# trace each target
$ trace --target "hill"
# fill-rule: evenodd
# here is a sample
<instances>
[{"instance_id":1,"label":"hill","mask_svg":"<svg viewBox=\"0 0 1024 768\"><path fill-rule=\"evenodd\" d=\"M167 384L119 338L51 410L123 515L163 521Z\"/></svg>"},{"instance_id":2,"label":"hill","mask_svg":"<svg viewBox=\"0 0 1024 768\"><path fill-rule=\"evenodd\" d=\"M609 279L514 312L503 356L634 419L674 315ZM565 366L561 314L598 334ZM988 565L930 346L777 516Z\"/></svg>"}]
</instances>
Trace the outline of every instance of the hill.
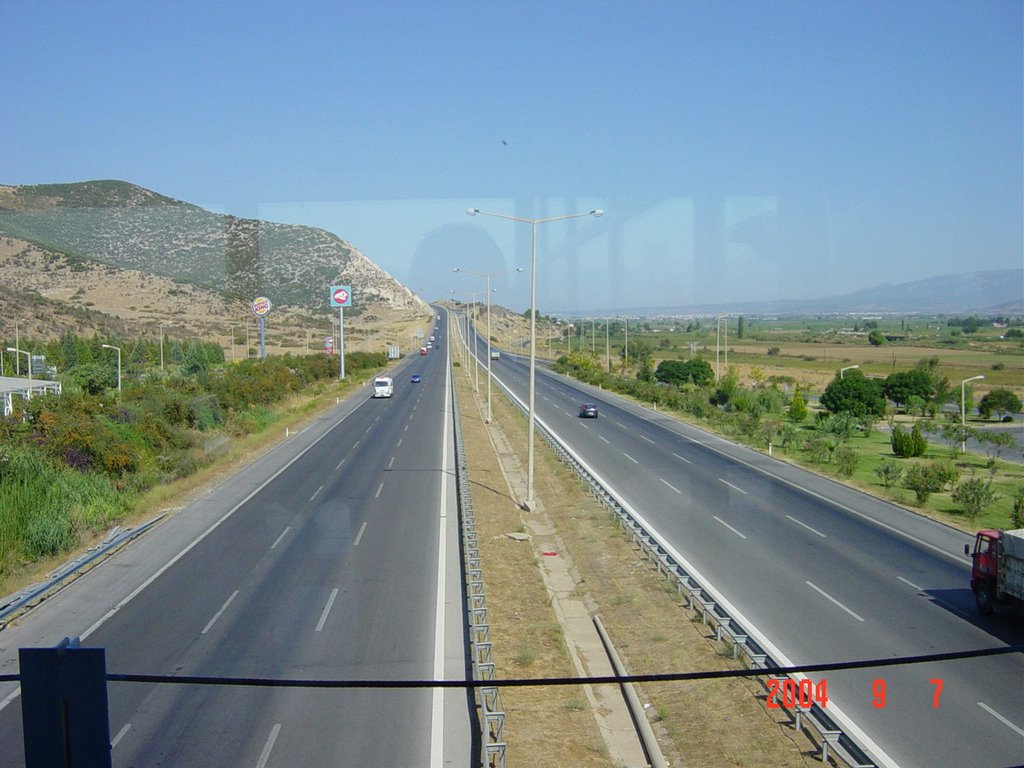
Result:
<instances>
[{"instance_id":1,"label":"hill","mask_svg":"<svg viewBox=\"0 0 1024 768\"><path fill-rule=\"evenodd\" d=\"M220 215L123 181L92 181L79 183L0 187L0 270L5 274L0 296L7 311L0 315L0 335L14 338L14 319L20 319L20 332L43 336L58 335L69 327L80 333L145 333L162 325L183 335L227 334L231 326L252 321L247 304L257 295L268 295L275 304L271 323L326 334L336 313L327 303L330 284L353 285L354 306L346 312L346 322L368 327L419 321L431 312L425 303L351 245L325 230Z\"/></svg>"},{"instance_id":2,"label":"hill","mask_svg":"<svg viewBox=\"0 0 1024 768\"><path fill-rule=\"evenodd\" d=\"M227 298L248 301L258 295L268 295L275 304L314 310L326 307L329 287L334 284L351 284L359 307L381 301L393 308L426 311L425 303L351 245L330 232L311 227L281 224L214 213L122 181L92 181L79 183L26 186L0 186L0 236L24 241L82 264L89 262L160 276L222 294Z\"/></svg>"}]
</instances>

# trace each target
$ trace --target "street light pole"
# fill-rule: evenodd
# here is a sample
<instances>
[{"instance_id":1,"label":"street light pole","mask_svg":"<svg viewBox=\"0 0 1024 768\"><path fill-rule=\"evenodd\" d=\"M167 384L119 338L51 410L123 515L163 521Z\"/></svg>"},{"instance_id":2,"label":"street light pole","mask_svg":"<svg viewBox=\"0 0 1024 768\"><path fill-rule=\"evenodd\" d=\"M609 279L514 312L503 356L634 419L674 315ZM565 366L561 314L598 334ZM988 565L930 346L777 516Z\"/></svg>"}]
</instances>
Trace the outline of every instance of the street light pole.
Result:
<instances>
[{"instance_id":1,"label":"street light pole","mask_svg":"<svg viewBox=\"0 0 1024 768\"><path fill-rule=\"evenodd\" d=\"M979 375L965 379L961 383L961 420L962 432L961 453L966 453L966 420L965 397L965 386L967 382L984 379L984 375Z\"/></svg>"},{"instance_id":2,"label":"street light pole","mask_svg":"<svg viewBox=\"0 0 1024 768\"><path fill-rule=\"evenodd\" d=\"M606 365L609 374L611 372L610 351L609 323L609 318L605 318L606 324Z\"/></svg>"},{"instance_id":3,"label":"street light pole","mask_svg":"<svg viewBox=\"0 0 1024 768\"><path fill-rule=\"evenodd\" d=\"M121 392L121 348L116 346L105 344L101 344L102 348L112 349L116 351L117 355L117 387L119 396Z\"/></svg>"},{"instance_id":4,"label":"street light pole","mask_svg":"<svg viewBox=\"0 0 1024 768\"><path fill-rule=\"evenodd\" d=\"M492 400L491 335L491 322L490 299L491 291L490 278L495 275L505 274L507 271L487 272L482 272L464 269L457 267L452 271L476 275L485 277L486 283L486 309L487 345L486 349L487 359L487 412L486 423L490 423L492 419ZM523 268L517 268L509 271L523 272Z\"/></svg>"},{"instance_id":5,"label":"street light pole","mask_svg":"<svg viewBox=\"0 0 1024 768\"><path fill-rule=\"evenodd\" d=\"M7 352L14 352L18 354L25 354L28 362L28 379L29 383L26 400L31 400L32 385L31 352L28 350L23 351L16 347L8 347ZM16 357L16 361L20 362L20 357Z\"/></svg>"},{"instance_id":6,"label":"street light pole","mask_svg":"<svg viewBox=\"0 0 1024 768\"><path fill-rule=\"evenodd\" d=\"M860 365L852 365L850 366L844 367L840 369L840 375L841 381L844 377L845 370L858 369Z\"/></svg>"},{"instance_id":7,"label":"street light pole","mask_svg":"<svg viewBox=\"0 0 1024 768\"><path fill-rule=\"evenodd\" d=\"M478 209L470 209L466 212L470 215L483 215L530 224L531 228L531 299L530 324L529 408L528 449L528 470L526 496L524 505L528 511L535 508L533 477L534 473L535 393L536 361L536 254L537 227L539 224L588 216L601 217L604 212L598 209L587 212L540 219L532 219L482 211Z\"/></svg>"}]
</instances>

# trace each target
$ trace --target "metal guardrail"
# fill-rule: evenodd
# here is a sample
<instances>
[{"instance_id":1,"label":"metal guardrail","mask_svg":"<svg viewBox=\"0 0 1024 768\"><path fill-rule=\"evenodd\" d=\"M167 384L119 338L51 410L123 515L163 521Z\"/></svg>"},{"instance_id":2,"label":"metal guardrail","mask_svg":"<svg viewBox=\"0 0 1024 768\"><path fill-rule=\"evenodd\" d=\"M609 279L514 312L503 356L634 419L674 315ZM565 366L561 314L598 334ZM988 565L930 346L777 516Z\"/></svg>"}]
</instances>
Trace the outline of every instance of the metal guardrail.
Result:
<instances>
[{"instance_id":1,"label":"metal guardrail","mask_svg":"<svg viewBox=\"0 0 1024 768\"><path fill-rule=\"evenodd\" d=\"M466 456L459 415L456 381L453 376L451 386L454 417L457 492L460 520L462 558L467 600L466 611L470 633L470 645L473 679L479 682L495 680L495 666L492 655L486 600ZM493 685L482 685L474 688L480 728L481 746L480 764L489 768L505 768L504 716L499 688Z\"/></svg>"},{"instance_id":2,"label":"metal guardrail","mask_svg":"<svg viewBox=\"0 0 1024 768\"><path fill-rule=\"evenodd\" d=\"M714 629L717 640L731 642L733 659L740 659L752 669L784 666L775 660L751 638L752 632L731 616L710 588L675 560L658 534L636 518L627 505L615 496L572 450L564 444L538 419L535 424L536 428L563 463L567 464L587 484L591 494L614 515L624 533L629 536L638 550L661 575L676 586L677 593L686 598L688 609L701 616L702 623ZM809 707L795 706L792 711L794 728L799 731L804 724L812 726L821 737L821 761L826 763L832 750L853 768L876 768L876 764L862 747L816 702ZM501 390L512 404L526 415L527 409L502 382L498 382ZM780 679L767 673L762 681L768 693L770 681ZM798 683L804 675L782 676ZM776 697L781 708L783 703Z\"/></svg>"},{"instance_id":3,"label":"metal guardrail","mask_svg":"<svg viewBox=\"0 0 1024 768\"><path fill-rule=\"evenodd\" d=\"M6 627L12 617L22 609L38 600L51 591L64 586L64 582L83 573L86 568L95 561L110 554L125 543L148 530L163 519L167 513L162 513L148 522L134 528L123 530L118 526L111 530L101 544L63 565L51 574L48 581L31 585L25 589L8 597L0 606L0 629Z\"/></svg>"}]
</instances>

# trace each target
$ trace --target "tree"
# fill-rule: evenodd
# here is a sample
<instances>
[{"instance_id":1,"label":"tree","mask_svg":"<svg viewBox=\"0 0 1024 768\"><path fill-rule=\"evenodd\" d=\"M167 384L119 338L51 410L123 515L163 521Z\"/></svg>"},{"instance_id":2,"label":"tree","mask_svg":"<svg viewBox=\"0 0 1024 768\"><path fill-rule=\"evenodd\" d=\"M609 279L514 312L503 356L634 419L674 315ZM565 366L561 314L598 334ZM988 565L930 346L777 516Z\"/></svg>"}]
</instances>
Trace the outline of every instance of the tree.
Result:
<instances>
[{"instance_id":1,"label":"tree","mask_svg":"<svg viewBox=\"0 0 1024 768\"><path fill-rule=\"evenodd\" d=\"M1019 397L1011 390L1007 388L998 388L992 390L982 397L978 407L983 418L988 419L993 411L1001 418L1022 411L1022 403Z\"/></svg>"},{"instance_id":2,"label":"tree","mask_svg":"<svg viewBox=\"0 0 1024 768\"><path fill-rule=\"evenodd\" d=\"M739 316L738 320L737 335L737 339L743 339L745 330L745 320L744 316Z\"/></svg>"},{"instance_id":3,"label":"tree","mask_svg":"<svg viewBox=\"0 0 1024 768\"><path fill-rule=\"evenodd\" d=\"M714 372L711 366L706 361L699 359L685 361L675 360L666 360L661 362L654 374L656 380L668 384L681 385L691 383L700 386L705 386L714 380Z\"/></svg>"},{"instance_id":4,"label":"tree","mask_svg":"<svg viewBox=\"0 0 1024 768\"><path fill-rule=\"evenodd\" d=\"M820 399L821 404L831 413L837 413L848 411L858 416L868 413L881 416L885 413L885 401L881 380L867 378L858 369L849 372L843 377L836 376L826 388Z\"/></svg>"},{"instance_id":5,"label":"tree","mask_svg":"<svg viewBox=\"0 0 1024 768\"><path fill-rule=\"evenodd\" d=\"M806 419L808 411L806 404L798 387L795 392L787 413L789 419L795 423L801 423Z\"/></svg>"},{"instance_id":6,"label":"tree","mask_svg":"<svg viewBox=\"0 0 1024 768\"><path fill-rule=\"evenodd\" d=\"M891 374L884 380L883 389L885 396L899 406L908 406L911 398L916 396L926 403L933 397L934 391L932 374L928 369L919 367L909 371L898 371Z\"/></svg>"},{"instance_id":7,"label":"tree","mask_svg":"<svg viewBox=\"0 0 1024 768\"><path fill-rule=\"evenodd\" d=\"M871 345L876 346L880 346L884 344L886 340L884 335L879 329L874 329L868 335L868 340Z\"/></svg>"}]
</instances>

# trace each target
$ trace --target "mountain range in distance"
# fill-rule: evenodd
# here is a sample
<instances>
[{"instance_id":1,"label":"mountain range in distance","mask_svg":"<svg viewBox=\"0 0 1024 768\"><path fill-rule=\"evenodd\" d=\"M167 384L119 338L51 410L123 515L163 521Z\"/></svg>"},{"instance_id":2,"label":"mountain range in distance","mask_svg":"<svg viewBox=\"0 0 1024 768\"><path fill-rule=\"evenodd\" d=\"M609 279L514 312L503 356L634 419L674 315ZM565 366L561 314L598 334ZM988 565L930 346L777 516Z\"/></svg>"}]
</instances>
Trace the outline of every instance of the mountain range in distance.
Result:
<instances>
[{"instance_id":1,"label":"mountain range in distance","mask_svg":"<svg viewBox=\"0 0 1024 768\"><path fill-rule=\"evenodd\" d=\"M1024 313L1024 268L949 274L897 284L884 283L877 286L844 294L812 299L739 302L677 306L639 307L627 309L595 309L585 312L553 312L558 316L576 317L629 315L644 317L730 314L788 316L827 315L910 315L941 315L1018 316Z\"/></svg>"}]
</instances>

